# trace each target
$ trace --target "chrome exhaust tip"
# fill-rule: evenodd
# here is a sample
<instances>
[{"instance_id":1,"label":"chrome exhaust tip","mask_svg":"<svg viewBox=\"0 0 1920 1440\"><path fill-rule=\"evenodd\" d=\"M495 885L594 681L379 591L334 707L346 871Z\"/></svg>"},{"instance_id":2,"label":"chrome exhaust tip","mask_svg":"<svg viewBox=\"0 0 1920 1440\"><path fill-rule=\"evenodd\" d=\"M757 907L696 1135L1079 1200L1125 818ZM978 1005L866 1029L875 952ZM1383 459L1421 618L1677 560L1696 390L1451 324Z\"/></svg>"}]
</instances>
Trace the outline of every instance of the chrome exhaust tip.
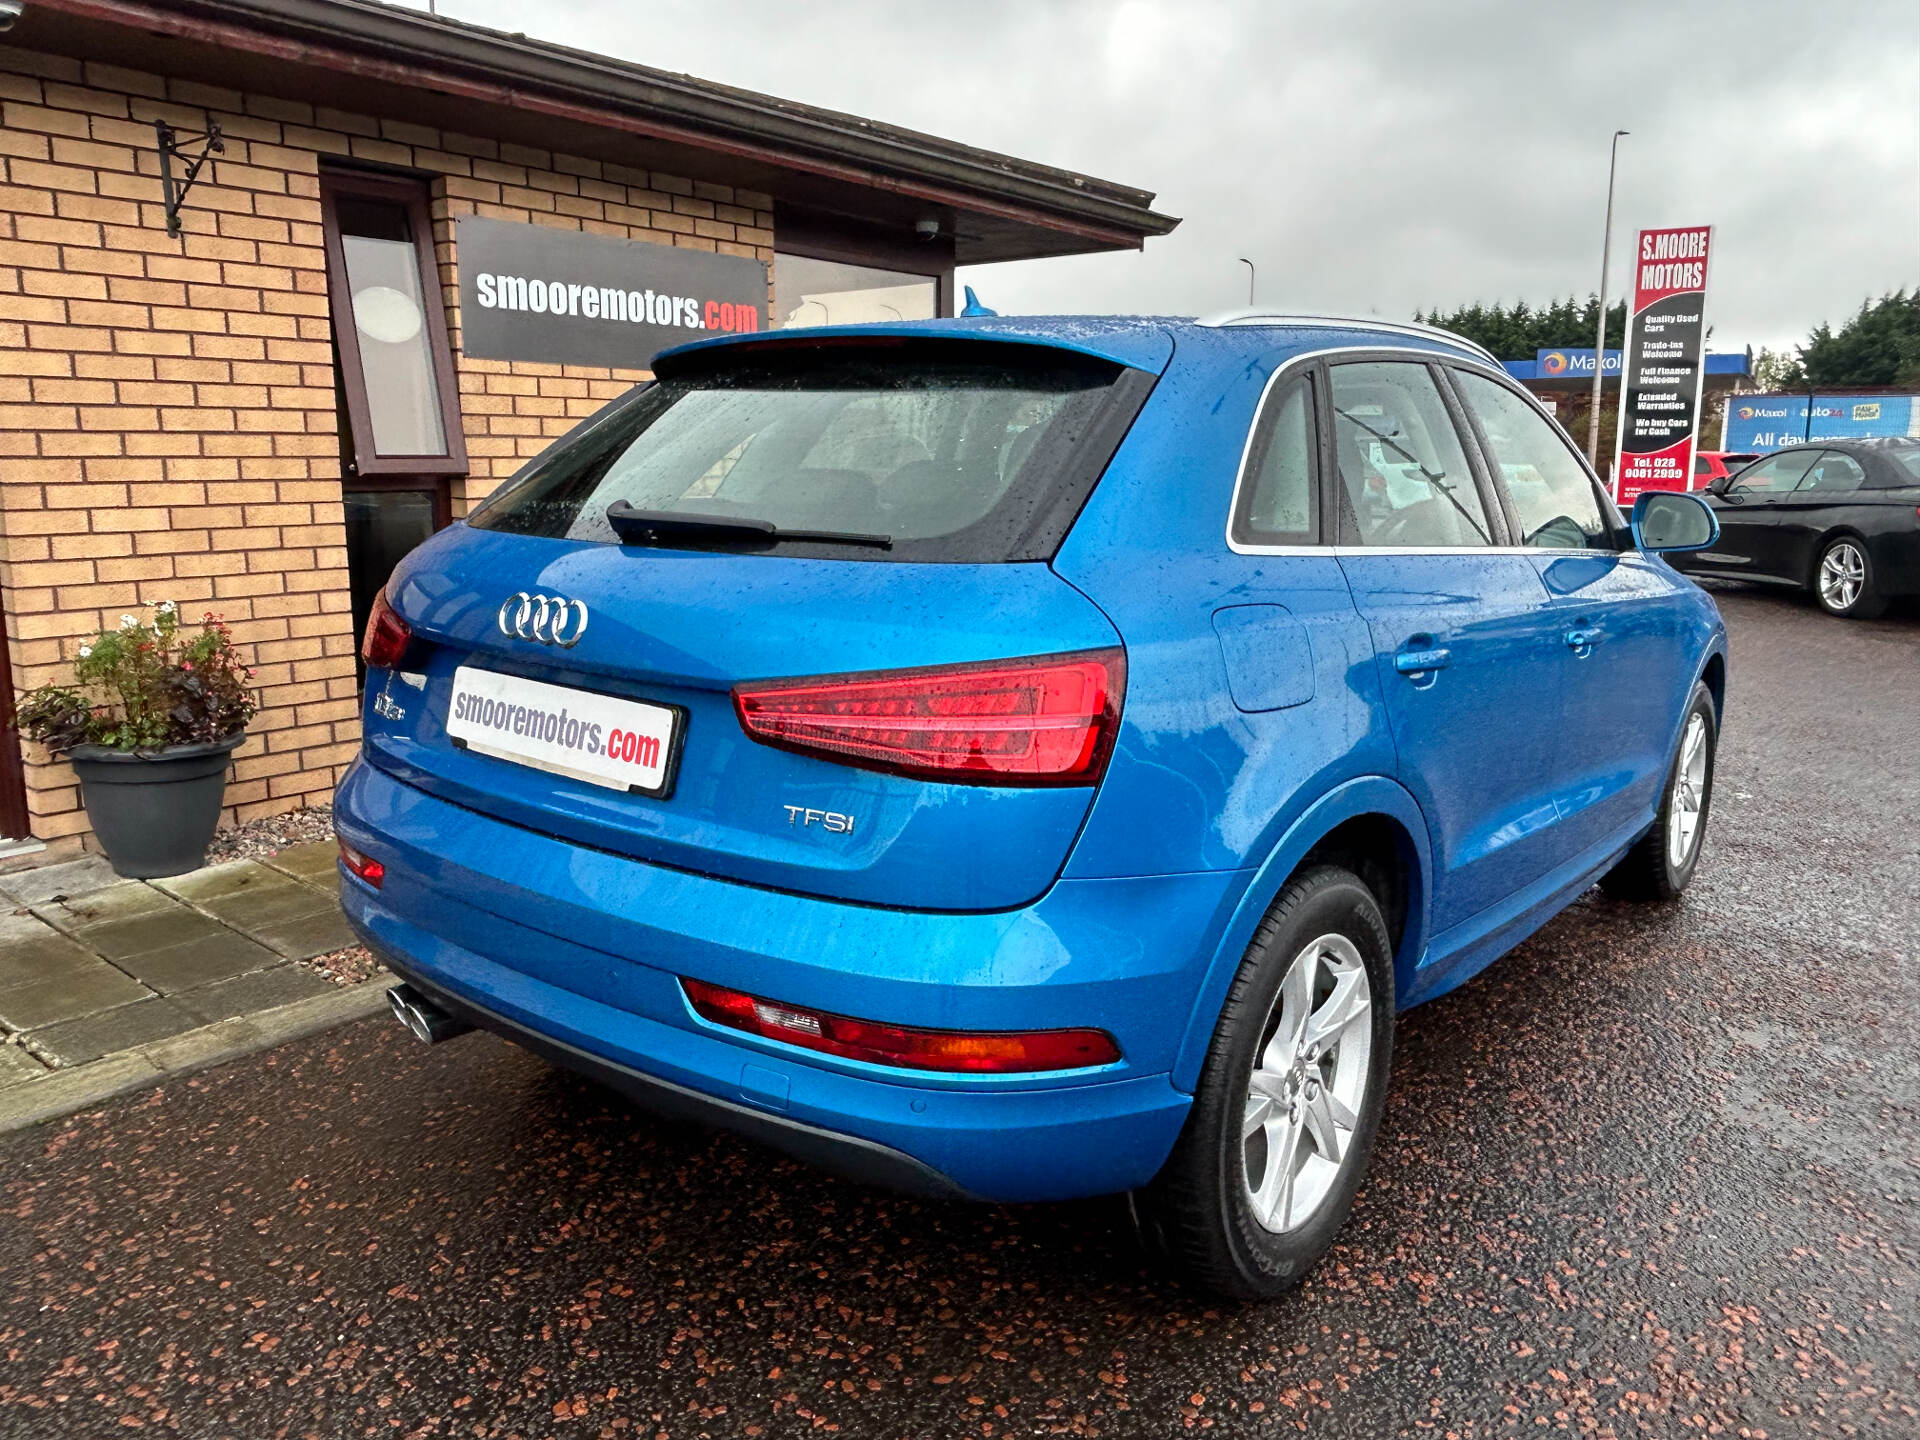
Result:
<instances>
[{"instance_id":1,"label":"chrome exhaust tip","mask_svg":"<svg viewBox=\"0 0 1920 1440\"><path fill-rule=\"evenodd\" d=\"M471 1024L450 1014L411 986L405 983L392 987L387 993L388 1004L395 1017L417 1040L430 1045L465 1034L474 1028Z\"/></svg>"}]
</instances>

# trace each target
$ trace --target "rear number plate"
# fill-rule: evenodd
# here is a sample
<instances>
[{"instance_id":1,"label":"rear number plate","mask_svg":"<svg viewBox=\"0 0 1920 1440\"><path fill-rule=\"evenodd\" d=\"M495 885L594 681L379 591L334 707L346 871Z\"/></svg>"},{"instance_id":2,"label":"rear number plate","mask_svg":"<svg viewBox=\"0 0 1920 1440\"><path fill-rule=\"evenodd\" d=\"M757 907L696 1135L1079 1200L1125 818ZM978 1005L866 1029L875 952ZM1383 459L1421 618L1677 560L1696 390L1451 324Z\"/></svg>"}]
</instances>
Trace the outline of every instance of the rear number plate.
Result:
<instances>
[{"instance_id":1,"label":"rear number plate","mask_svg":"<svg viewBox=\"0 0 1920 1440\"><path fill-rule=\"evenodd\" d=\"M463 665L456 670L446 729L457 745L473 751L613 789L662 798L671 793L685 713L682 709L552 685Z\"/></svg>"}]
</instances>

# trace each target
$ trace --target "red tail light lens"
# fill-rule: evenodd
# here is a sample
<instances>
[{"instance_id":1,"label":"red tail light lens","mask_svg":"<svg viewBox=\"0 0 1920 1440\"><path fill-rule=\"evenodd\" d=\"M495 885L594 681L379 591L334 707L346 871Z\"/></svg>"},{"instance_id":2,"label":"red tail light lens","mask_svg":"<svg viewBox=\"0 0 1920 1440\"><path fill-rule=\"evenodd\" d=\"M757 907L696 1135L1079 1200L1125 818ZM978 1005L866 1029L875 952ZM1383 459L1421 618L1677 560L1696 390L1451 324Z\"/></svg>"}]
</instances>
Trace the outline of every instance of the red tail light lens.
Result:
<instances>
[{"instance_id":1,"label":"red tail light lens","mask_svg":"<svg viewBox=\"0 0 1920 1440\"><path fill-rule=\"evenodd\" d=\"M1121 1057L1111 1036L1097 1029L1008 1032L965 1032L914 1029L854 1019L775 1002L683 977L682 986L696 1013L714 1023L837 1056L893 1067L964 1073L1013 1073L1060 1070L1113 1063Z\"/></svg>"},{"instance_id":2,"label":"red tail light lens","mask_svg":"<svg viewBox=\"0 0 1920 1440\"><path fill-rule=\"evenodd\" d=\"M362 657L368 668L392 668L400 662L411 640L410 627L391 609L383 588L375 597L363 637Z\"/></svg>"},{"instance_id":3,"label":"red tail light lens","mask_svg":"<svg viewBox=\"0 0 1920 1440\"><path fill-rule=\"evenodd\" d=\"M375 889L381 888L384 878L384 865L350 846L343 840L338 841L341 860L349 871Z\"/></svg>"},{"instance_id":4,"label":"red tail light lens","mask_svg":"<svg viewBox=\"0 0 1920 1440\"><path fill-rule=\"evenodd\" d=\"M954 667L747 684L734 688L735 707L746 733L762 743L823 756L857 766L936 779L1006 785L1087 784L1099 779L1117 731L1125 681L1124 652L1115 648L1075 654Z\"/></svg>"}]
</instances>

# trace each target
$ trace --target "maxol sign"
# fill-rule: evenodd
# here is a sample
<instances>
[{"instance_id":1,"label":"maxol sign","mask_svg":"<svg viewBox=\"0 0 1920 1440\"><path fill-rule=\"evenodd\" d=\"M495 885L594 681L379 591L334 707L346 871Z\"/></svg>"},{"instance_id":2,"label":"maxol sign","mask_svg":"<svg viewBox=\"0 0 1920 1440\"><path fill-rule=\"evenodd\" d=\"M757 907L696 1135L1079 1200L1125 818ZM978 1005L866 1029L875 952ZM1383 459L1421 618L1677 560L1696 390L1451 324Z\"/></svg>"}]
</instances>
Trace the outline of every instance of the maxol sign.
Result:
<instances>
[{"instance_id":1,"label":"maxol sign","mask_svg":"<svg viewBox=\"0 0 1920 1440\"><path fill-rule=\"evenodd\" d=\"M1540 379L1591 378L1594 372L1594 351L1592 347L1580 348L1567 348L1537 349L1535 375ZM1608 348L1604 353L1602 372L1605 377L1617 377L1621 369L1623 351Z\"/></svg>"},{"instance_id":2,"label":"maxol sign","mask_svg":"<svg viewBox=\"0 0 1920 1440\"><path fill-rule=\"evenodd\" d=\"M1723 448L1729 451L1766 452L1810 441L1920 435L1920 409L1912 395L1772 395L1735 395L1729 399Z\"/></svg>"}]
</instances>

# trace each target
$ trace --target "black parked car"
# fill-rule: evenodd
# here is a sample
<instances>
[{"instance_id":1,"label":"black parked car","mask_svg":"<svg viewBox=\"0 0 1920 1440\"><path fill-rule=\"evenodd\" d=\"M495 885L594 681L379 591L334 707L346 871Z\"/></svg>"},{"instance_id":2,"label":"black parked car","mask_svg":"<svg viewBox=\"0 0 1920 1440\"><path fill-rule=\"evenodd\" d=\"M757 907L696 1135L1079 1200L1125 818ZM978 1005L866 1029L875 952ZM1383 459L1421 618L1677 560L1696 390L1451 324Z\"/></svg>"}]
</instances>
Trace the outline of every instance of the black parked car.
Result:
<instances>
[{"instance_id":1,"label":"black parked car","mask_svg":"<svg viewBox=\"0 0 1920 1440\"><path fill-rule=\"evenodd\" d=\"M1721 523L1721 539L1710 549L1673 555L1672 564L1690 574L1785 584L1809 590L1829 613L1850 618L1871 618L1883 612L1890 598L1920 594L1920 439L1877 439L1815 443L1780 451L1711 484L1703 494Z\"/></svg>"}]
</instances>

